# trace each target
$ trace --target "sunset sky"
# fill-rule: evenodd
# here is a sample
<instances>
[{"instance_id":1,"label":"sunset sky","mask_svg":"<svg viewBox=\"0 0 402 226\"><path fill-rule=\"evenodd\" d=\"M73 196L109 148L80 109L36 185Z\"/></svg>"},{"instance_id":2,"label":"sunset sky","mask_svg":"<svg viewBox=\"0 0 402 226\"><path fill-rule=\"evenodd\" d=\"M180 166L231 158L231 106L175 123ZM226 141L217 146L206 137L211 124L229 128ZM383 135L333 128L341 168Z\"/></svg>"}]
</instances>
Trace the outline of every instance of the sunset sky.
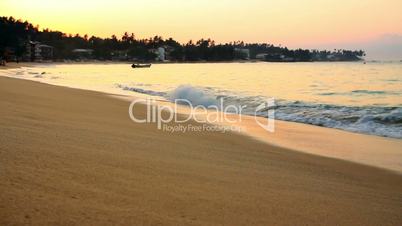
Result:
<instances>
[{"instance_id":1,"label":"sunset sky","mask_svg":"<svg viewBox=\"0 0 402 226\"><path fill-rule=\"evenodd\" d=\"M46 27L68 33L74 33L93 35L105 37L115 34L119 36L126 31L135 33L139 39L161 34L164 38L172 37L184 43L190 39L196 40L200 38L212 38L219 42L224 42L236 40L243 40L247 42L265 42L293 47L302 47L333 43L359 42L374 39L385 34L402 34L402 0L250 0L112 0L1 0L0 5L0 15L26 19L42 28Z\"/></svg>"}]
</instances>

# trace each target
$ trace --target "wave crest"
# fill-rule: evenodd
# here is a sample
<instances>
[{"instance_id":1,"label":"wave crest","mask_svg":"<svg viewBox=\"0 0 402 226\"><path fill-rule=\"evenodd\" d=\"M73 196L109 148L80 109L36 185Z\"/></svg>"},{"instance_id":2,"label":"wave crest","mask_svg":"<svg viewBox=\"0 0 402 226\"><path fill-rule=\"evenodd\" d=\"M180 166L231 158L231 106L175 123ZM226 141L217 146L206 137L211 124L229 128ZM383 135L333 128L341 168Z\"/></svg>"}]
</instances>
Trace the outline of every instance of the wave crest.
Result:
<instances>
[{"instance_id":1,"label":"wave crest","mask_svg":"<svg viewBox=\"0 0 402 226\"><path fill-rule=\"evenodd\" d=\"M214 95L210 94L203 90L199 88L194 87L190 85L182 85L167 94L167 99L171 101L182 100L186 100L190 102L193 106L201 106L208 107L214 105L212 106L217 106L218 104L217 98ZM182 102L185 103L187 102Z\"/></svg>"}]
</instances>

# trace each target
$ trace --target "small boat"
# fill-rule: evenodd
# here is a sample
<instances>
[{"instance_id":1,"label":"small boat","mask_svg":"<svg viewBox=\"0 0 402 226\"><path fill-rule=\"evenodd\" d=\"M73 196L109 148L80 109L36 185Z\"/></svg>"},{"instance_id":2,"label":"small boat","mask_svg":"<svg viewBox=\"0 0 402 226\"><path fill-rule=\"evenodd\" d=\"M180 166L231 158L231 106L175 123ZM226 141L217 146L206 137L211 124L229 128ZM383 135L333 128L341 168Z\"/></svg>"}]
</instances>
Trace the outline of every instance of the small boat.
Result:
<instances>
[{"instance_id":1,"label":"small boat","mask_svg":"<svg viewBox=\"0 0 402 226\"><path fill-rule=\"evenodd\" d=\"M130 67L135 68L150 68L151 66L151 64L132 64L132 66Z\"/></svg>"}]
</instances>

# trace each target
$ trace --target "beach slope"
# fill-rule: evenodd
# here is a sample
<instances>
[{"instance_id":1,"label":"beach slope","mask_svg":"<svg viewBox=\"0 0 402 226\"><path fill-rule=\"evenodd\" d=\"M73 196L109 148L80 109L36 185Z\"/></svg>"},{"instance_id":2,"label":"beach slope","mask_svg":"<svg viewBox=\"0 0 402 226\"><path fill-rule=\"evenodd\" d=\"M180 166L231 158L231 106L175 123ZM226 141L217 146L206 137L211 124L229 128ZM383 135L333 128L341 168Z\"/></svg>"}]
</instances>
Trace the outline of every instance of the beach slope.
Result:
<instances>
[{"instance_id":1,"label":"beach slope","mask_svg":"<svg viewBox=\"0 0 402 226\"><path fill-rule=\"evenodd\" d=\"M54 86L10 78L0 77L0 225L20 225L24 224L45 225L157 225L302 225L402 225L402 176L392 172L349 162L306 154L272 146L238 134L224 133L164 133L151 124L134 124L128 117L128 103L100 93ZM145 114L145 107L137 106L136 111Z\"/></svg>"}]
</instances>

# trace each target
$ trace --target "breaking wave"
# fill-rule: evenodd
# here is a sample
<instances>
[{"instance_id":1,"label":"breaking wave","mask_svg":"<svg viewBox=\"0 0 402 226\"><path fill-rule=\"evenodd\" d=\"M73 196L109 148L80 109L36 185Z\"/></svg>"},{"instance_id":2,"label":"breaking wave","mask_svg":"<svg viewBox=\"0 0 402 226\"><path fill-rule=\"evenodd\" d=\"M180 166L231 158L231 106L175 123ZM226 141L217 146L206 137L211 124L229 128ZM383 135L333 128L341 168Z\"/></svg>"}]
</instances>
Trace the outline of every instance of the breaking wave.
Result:
<instances>
[{"instance_id":1,"label":"breaking wave","mask_svg":"<svg viewBox=\"0 0 402 226\"><path fill-rule=\"evenodd\" d=\"M382 136L402 139L402 107L358 106L342 106L329 104L311 103L299 101L276 100L275 113L275 118L281 120L308 124L325 127L339 129L354 132ZM255 115L263 117L267 117L267 111L255 112L256 107L265 101L267 97L261 96L239 96L217 91L210 88L195 87L190 85L182 85L173 90L166 92L147 90L139 88L118 85L119 88L139 93L162 97L172 102L176 100L183 99L187 100L194 106L201 105L207 107L211 105L219 105L221 99L225 107L231 105L244 106L243 113L249 115ZM356 92L367 92L364 90L360 90Z\"/></svg>"},{"instance_id":2,"label":"breaking wave","mask_svg":"<svg viewBox=\"0 0 402 226\"><path fill-rule=\"evenodd\" d=\"M189 102L190 103L194 106L198 106L200 105L206 107L213 105L217 105L218 103L217 98L213 95L210 94L204 90L194 87L190 85L182 85L167 94L167 99L173 102L173 101L180 100L187 100L185 101L180 101L184 104Z\"/></svg>"}]
</instances>

